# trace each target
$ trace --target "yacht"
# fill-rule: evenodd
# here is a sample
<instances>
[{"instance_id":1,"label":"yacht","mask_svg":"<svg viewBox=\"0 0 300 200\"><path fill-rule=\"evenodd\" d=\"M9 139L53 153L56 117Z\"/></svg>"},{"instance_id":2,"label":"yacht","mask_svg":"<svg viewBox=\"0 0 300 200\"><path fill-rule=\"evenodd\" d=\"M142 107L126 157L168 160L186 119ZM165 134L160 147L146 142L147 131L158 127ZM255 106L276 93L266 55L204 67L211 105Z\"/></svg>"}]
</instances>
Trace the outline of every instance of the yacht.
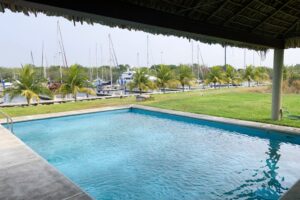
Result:
<instances>
[{"instance_id":1,"label":"yacht","mask_svg":"<svg viewBox=\"0 0 300 200\"><path fill-rule=\"evenodd\" d=\"M136 72L134 71L128 71L130 70L127 71L122 73L118 80L118 82L120 85L121 86L125 86L125 85L133 80L133 77Z\"/></svg>"},{"instance_id":2,"label":"yacht","mask_svg":"<svg viewBox=\"0 0 300 200\"><path fill-rule=\"evenodd\" d=\"M97 79L93 81L93 84L96 88L96 95L99 96L104 96L109 95L105 93L104 88L105 87L111 85L111 82L109 81L105 81L101 79Z\"/></svg>"}]
</instances>

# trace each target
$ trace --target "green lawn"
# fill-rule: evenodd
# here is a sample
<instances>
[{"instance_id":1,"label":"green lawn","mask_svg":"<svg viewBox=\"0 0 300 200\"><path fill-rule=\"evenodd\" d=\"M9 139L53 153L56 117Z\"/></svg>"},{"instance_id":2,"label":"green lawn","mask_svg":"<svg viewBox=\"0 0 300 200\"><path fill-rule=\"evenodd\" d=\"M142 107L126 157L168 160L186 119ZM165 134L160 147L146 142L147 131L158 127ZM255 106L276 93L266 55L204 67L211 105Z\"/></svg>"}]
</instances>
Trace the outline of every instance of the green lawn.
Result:
<instances>
[{"instance_id":1,"label":"green lawn","mask_svg":"<svg viewBox=\"0 0 300 200\"><path fill-rule=\"evenodd\" d=\"M94 108L104 107L108 106L127 105L135 103L135 101L133 97L129 97L131 98L113 99L93 100L89 101L71 102L59 104L45 105L18 107L14 107L2 108L3 111L13 117L19 116L32 115L39 114L52 113L68 111L76 110L80 110Z\"/></svg>"},{"instance_id":2,"label":"green lawn","mask_svg":"<svg viewBox=\"0 0 300 200\"><path fill-rule=\"evenodd\" d=\"M288 126L300 127L300 120L289 119L286 115L283 120L277 122L270 120L271 112L271 94L254 92L248 89L224 89L226 90L208 91L201 94L198 92L191 92L183 94L176 94L158 95L155 97L155 101L143 103L144 104L155 107L201 114L204 114L216 116L254 121L283 125ZM293 94L283 95L283 107L287 109L291 114L300 116L300 95Z\"/></svg>"},{"instance_id":3,"label":"green lawn","mask_svg":"<svg viewBox=\"0 0 300 200\"><path fill-rule=\"evenodd\" d=\"M254 121L283 125L288 126L300 127L300 120L293 120L286 117L282 120L277 122L270 120L271 106L271 94L259 92L254 89L242 88L244 89L231 89L211 90L203 92L190 92L171 94L166 94L154 95L154 100L141 103L145 105L162 108L189 112L203 114ZM32 115L36 114L60 112L65 111L93 108L108 106L133 104L136 103L134 98L115 99L99 100L51 105L44 105L25 107L3 108L2 110L12 116ZM288 109L289 112L294 115L300 115L300 95L292 94L284 95L283 100L283 106Z\"/></svg>"}]
</instances>

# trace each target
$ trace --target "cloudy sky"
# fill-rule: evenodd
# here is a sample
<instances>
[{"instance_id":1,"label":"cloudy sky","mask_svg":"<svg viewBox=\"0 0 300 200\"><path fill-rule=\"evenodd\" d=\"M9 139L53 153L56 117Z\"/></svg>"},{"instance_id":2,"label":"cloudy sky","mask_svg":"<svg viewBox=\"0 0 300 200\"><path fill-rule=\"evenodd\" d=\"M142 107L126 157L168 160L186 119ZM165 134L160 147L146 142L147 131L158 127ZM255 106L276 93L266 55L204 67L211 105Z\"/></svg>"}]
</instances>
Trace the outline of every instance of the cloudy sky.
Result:
<instances>
[{"instance_id":1,"label":"cloudy sky","mask_svg":"<svg viewBox=\"0 0 300 200\"><path fill-rule=\"evenodd\" d=\"M178 64L182 63L189 64L194 60L194 64L198 62L197 57L197 53L199 52L199 64L203 63L209 66L224 64L224 49L219 45L208 45L198 42L176 37L170 37L159 35L154 35L139 31L131 31L115 28L111 28L97 24L93 25L83 24L77 23L75 27L72 22L60 17L48 17L42 14L28 16L17 13L13 13L7 10L5 13L0 13L0 23L1 27L0 32L0 66L21 66L21 64L32 63L31 51L35 65L41 65L42 51L42 44L44 44L45 57L48 65L57 64L62 64L58 42L57 23L59 21L66 53L68 64L78 63L87 66L92 66L109 63L109 49L108 34L112 35L111 36L119 64L129 64L133 66L147 66L147 35L149 38L149 65L162 63L167 64ZM251 64L268 66L272 66L273 60L273 50L269 51L265 60L261 60L257 52L236 48L231 48L227 47L227 63L239 68L244 67L244 51L246 55L246 64ZM290 65L300 63L300 49L289 49L285 51L285 64ZM199 51L197 50L199 45Z\"/></svg>"}]
</instances>

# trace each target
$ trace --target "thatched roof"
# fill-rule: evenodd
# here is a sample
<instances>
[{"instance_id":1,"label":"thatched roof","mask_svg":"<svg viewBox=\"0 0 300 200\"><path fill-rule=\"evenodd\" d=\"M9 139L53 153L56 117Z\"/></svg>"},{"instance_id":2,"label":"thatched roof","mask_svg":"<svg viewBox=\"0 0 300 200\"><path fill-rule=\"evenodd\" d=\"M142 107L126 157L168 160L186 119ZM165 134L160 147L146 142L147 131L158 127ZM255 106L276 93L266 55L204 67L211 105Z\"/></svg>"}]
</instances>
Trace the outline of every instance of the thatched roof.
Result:
<instances>
[{"instance_id":1,"label":"thatched roof","mask_svg":"<svg viewBox=\"0 0 300 200\"><path fill-rule=\"evenodd\" d=\"M88 0L82 2L78 1L54 0L50 1L42 0L0 0L0 11L7 9L17 12L23 12L24 14L41 12L51 16L62 16L75 22L99 23L113 27L117 27L129 29L140 30L156 34L173 35L198 40L205 43L219 43L223 45L242 47L258 50L265 50L269 48L287 48L300 47L300 25L299 21L300 13L300 0L120 0L100 1L96 2Z\"/></svg>"}]
</instances>

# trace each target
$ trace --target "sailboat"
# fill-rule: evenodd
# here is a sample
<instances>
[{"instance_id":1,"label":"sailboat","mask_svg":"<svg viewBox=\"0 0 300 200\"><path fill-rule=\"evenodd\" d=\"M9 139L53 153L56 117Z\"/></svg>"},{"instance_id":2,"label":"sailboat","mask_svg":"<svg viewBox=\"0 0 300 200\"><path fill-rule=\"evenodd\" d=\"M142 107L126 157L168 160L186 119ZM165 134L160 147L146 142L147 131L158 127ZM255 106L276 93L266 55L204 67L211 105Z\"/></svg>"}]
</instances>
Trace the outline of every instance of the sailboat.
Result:
<instances>
[{"instance_id":1,"label":"sailboat","mask_svg":"<svg viewBox=\"0 0 300 200\"><path fill-rule=\"evenodd\" d=\"M113 66L118 67L118 62L116 54L111 37L110 33L108 36L109 46L109 59L110 81L108 82L104 82L104 81L99 84L98 83L97 90L96 94L99 96L103 96L105 92L104 93L103 87L106 86L110 85L109 91L113 89L113 74L112 70ZM107 93L106 95L108 95ZM108 91L107 92L108 94Z\"/></svg>"},{"instance_id":2,"label":"sailboat","mask_svg":"<svg viewBox=\"0 0 300 200\"><path fill-rule=\"evenodd\" d=\"M43 76L46 80L47 79L46 68L44 65L44 43L42 43L42 53L41 66L43 70ZM52 98L46 95L39 95L39 98L43 100L52 100Z\"/></svg>"}]
</instances>

